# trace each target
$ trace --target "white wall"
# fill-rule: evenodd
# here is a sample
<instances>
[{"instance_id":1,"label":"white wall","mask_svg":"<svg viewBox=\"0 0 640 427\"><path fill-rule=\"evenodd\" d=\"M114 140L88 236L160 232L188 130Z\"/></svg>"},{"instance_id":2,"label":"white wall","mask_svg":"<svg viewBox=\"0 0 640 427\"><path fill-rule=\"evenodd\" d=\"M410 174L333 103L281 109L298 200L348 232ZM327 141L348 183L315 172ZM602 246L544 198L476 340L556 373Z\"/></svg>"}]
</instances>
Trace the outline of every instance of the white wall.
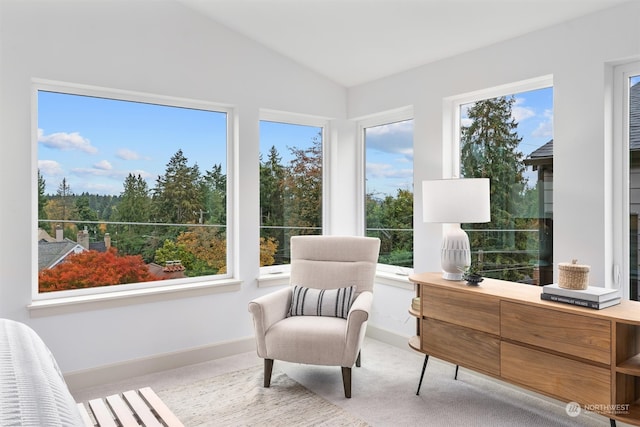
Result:
<instances>
[{"instance_id":1,"label":"white wall","mask_svg":"<svg viewBox=\"0 0 640 427\"><path fill-rule=\"evenodd\" d=\"M0 140L3 164L0 170L1 181L5 184L0 212L0 240L3 244L0 260L0 316L25 322L34 328L50 346L64 372L81 370L231 341L252 336L253 331L247 305L249 300L270 290L257 289L259 254L258 118L260 108L293 112L340 119L344 125L346 106L346 89L206 19L175 1L62 1L0 0L0 70ZM31 78L38 78L229 104L237 108L241 155L238 161L241 192L239 196L239 276L243 281L241 291L213 294L201 293L169 299L144 299L97 309L93 306L79 312L33 317L27 309L31 294L31 265L32 193L31 92Z\"/></svg>"}]
</instances>

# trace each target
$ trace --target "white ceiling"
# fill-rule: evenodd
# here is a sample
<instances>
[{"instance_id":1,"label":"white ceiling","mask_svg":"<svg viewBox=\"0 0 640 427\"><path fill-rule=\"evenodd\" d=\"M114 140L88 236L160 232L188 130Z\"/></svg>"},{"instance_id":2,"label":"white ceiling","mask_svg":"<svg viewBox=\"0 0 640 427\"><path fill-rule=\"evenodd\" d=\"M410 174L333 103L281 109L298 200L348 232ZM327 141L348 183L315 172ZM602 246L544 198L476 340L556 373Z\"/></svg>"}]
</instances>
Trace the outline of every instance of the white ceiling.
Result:
<instances>
[{"instance_id":1,"label":"white ceiling","mask_svg":"<svg viewBox=\"0 0 640 427\"><path fill-rule=\"evenodd\" d=\"M208 16L214 20L325 76L342 85L350 87L517 36L619 4L631 0L178 0L182 3Z\"/></svg>"}]
</instances>

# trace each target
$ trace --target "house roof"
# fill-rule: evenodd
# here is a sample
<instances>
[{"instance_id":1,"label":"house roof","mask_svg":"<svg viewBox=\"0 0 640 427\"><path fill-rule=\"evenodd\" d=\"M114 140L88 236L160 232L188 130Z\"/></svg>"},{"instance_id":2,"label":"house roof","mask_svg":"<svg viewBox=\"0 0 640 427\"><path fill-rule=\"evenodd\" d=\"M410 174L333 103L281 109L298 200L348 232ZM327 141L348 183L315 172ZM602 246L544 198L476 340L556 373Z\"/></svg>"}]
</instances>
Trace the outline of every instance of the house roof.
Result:
<instances>
[{"instance_id":1,"label":"house roof","mask_svg":"<svg viewBox=\"0 0 640 427\"><path fill-rule=\"evenodd\" d=\"M48 232L41 228L38 228L38 232L37 241L39 242L43 240L47 242L52 242L56 240L54 237L50 236Z\"/></svg>"},{"instance_id":2,"label":"house roof","mask_svg":"<svg viewBox=\"0 0 640 427\"><path fill-rule=\"evenodd\" d=\"M45 240L38 240L38 271L42 270L46 268L51 268L60 262L70 254L84 251L86 249L77 243L65 238L63 241L57 241L49 242Z\"/></svg>"},{"instance_id":3,"label":"house roof","mask_svg":"<svg viewBox=\"0 0 640 427\"><path fill-rule=\"evenodd\" d=\"M552 139L532 152L524 161L524 165L529 165L534 167L534 171L540 165L553 165L553 139Z\"/></svg>"}]
</instances>

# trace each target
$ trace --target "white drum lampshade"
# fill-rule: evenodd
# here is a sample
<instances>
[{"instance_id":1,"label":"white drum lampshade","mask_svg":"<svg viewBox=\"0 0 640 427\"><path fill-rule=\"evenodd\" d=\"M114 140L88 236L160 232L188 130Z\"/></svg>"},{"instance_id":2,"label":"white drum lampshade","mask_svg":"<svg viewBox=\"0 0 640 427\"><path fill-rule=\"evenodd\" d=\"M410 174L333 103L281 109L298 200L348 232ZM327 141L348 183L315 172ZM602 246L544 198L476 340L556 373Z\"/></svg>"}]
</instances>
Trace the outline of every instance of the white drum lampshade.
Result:
<instances>
[{"instance_id":1,"label":"white drum lampshade","mask_svg":"<svg viewBox=\"0 0 640 427\"><path fill-rule=\"evenodd\" d=\"M490 182L488 178L461 178L455 179L427 180L422 182L423 200L423 221L429 223L441 223L450 224L443 238L441 254L443 277L448 280L462 280L464 270L471 265L471 254L468 236L460 227L460 223L481 223L490 221Z\"/></svg>"}]
</instances>

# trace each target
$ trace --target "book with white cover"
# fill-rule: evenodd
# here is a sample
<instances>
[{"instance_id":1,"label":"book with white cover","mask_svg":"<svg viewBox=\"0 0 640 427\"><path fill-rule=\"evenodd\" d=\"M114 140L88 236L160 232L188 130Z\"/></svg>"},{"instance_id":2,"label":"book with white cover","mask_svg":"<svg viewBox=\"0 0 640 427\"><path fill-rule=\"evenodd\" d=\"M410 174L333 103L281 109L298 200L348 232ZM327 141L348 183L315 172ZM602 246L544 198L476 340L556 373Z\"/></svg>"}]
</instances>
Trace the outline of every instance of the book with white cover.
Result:
<instances>
[{"instance_id":1,"label":"book with white cover","mask_svg":"<svg viewBox=\"0 0 640 427\"><path fill-rule=\"evenodd\" d=\"M618 289L607 288L594 286L589 286L584 290L560 288L558 284L543 285L543 292L546 293L580 299L598 302L602 302L611 300L615 298L619 298L620 294Z\"/></svg>"}]
</instances>

